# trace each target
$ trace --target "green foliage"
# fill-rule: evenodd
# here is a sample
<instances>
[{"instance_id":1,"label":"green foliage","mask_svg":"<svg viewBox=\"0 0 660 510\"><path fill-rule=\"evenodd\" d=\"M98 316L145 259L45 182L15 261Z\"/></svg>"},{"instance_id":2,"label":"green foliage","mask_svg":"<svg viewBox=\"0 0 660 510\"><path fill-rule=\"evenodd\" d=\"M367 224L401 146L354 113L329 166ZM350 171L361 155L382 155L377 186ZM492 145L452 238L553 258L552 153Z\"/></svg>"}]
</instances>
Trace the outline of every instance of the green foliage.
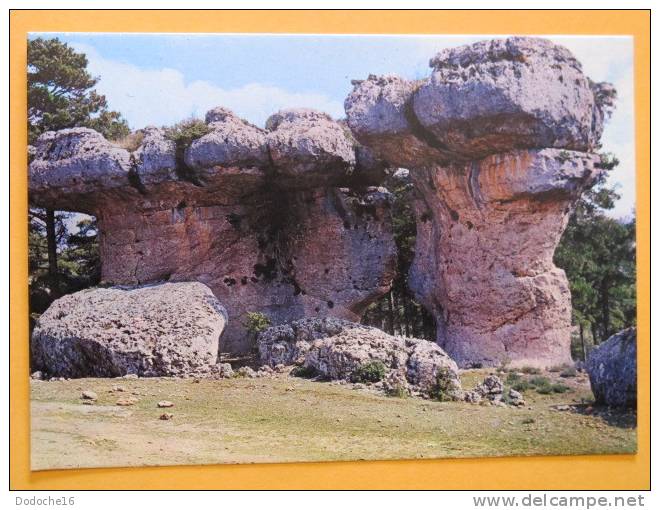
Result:
<instances>
[{"instance_id":1,"label":"green foliage","mask_svg":"<svg viewBox=\"0 0 660 510\"><path fill-rule=\"evenodd\" d=\"M31 324L45 311L52 301L61 295L77 291L100 283L101 266L99 257L96 220L91 217L84 217L77 222L75 232L69 231L66 226L66 222L70 222L73 214L60 212L55 214L55 239L57 250L57 281L54 281L49 271L48 250L46 236L46 215L45 210L34 208L29 210L28 248L29 292Z\"/></svg>"},{"instance_id":2,"label":"green foliage","mask_svg":"<svg viewBox=\"0 0 660 510\"><path fill-rule=\"evenodd\" d=\"M27 70L28 94L28 136L31 144L42 132L74 127L88 127L96 130L109 139L119 138L128 134L129 130L126 122L118 112L109 110L105 96L99 94L92 88L98 83L98 78L92 77L87 70L87 58L56 38L46 39L40 37L28 41Z\"/></svg>"},{"instance_id":3,"label":"green foliage","mask_svg":"<svg viewBox=\"0 0 660 510\"><path fill-rule=\"evenodd\" d=\"M414 192L412 185L399 178L389 175L383 184L393 194L393 201L391 210L394 238L397 249L397 272L390 292L378 301L369 306L363 317L363 322L377 327L390 334L410 336L427 339L435 341L435 322L433 318L415 298L409 288L408 279L410 269L415 253L416 234L417 230L413 204ZM423 214L422 222L430 220L430 214L425 219Z\"/></svg>"},{"instance_id":4,"label":"green foliage","mask_svg":"<svg viewBox=\"0 0 660 510\"><path fill-rule=\"evenodd\" d=\"M554 393L564 393L572 390L571 389L571 388L567 385L560 383L554 383L556 384L552 384L552 389Z\"/></svg>"},{"instance_id":5,"label":"green foliage","mask_svg":"<svg viewBox=\"0 0 660 510\"><path fill-rule=\"evenodd\" d=\"M573 341L573 356L585 360L589 348L600 343L617 331L632 326L636 323L636 250L634 218L624 221L614 219L605 215L604 211L612 209L619 197L615 189L605 186L605 172L593 187L585 192L572 213L567 228L555 253L555 263L565 270L570 284L573 307L573 323L578 331ZM612 154L601 154L601 168L612 171L620 162Z\"/></svg>"},{"instance_id":6,"label":"green foliage","mask_svg":"<svg viewBox=\"0 0 660 510\"><path fill-rule=\"evenodd\" d=\"M567 367L560 372L560 377L565 378L572 378L576 377L577 373L577 370L573 367Z\"/></svg>"},{"instance_id":7,"label":"green foliage","mask_svg":"<svg viewBox=\"0 0 660 510\"><path fill-rule=\"evenodd\" d=\"M529 374L533 375L542 373L540 369L536 367L526 366L521 367L521 372L525 374Z\"/></svg>"},{"instance_id":8,"label":"green foliage","mask_svg":"<svg viewBox=\"0 0 660 510\"><path fill-rule=\"evenodd\" d=\"M453 375L451 371L448 367L440 367L436 375L436 383L431 396L440 401L448 401L453 400L453 392L455 388L453 380Z\"/></svg>"},{"instance_id":9,"label":"green foliage","mask_svg":"<svg viewBox=\"0 0 660 510\"><path fill-rule=\"evenodd\" d=\"M543 385L539 385L535 386L536 392L540 394L545 395L553 393L553 388L551 384L545 384Z\"/></svg>"},{"instance_id":10,"label":"green foliage","mask_svg":"<svg viewBox=\"0 0 660 510\"><path fill-rule=\"evenodd\" d=\"M514 372L509 372L505 380L506 384L512 385L522 380L521 376L518 373Z\"/></svg>"},{"instance_id":11,"label":"green foliage","mask_svg":"<svg viewBox=\"0 0 660 510\"><path fill-rule=\"evenodd\" d=\"M290 373L291 376L309 379L314 378L317 374L316 370L312 367L303 365L299 366L293 368Z\"/></svg>"},{"instance_id":12,"label":"green foliage","mask_svg":"<svg viewBox=\"0 0 660 510\"><path fill-rule=\"evenodd\" d=\"M246 315L246 319L244 324L248 332L248 333L256 335L262 331L266 329L271 325L271 321L265 314L258 312L248 312Z\"/></svg>"},{"instance_id":13,"label":"green foliage","mask_svg":"<svg viewBox=\"0 0 660 510\"><path fill-rule=\"evenodd\" d=\"M534 387L527 380L521 379L521 380L515 383L513 383L511 387L515 390L520 392L524 392Z\"/></svg>"},{"instance_id":14,"label":"green foliage","mask_svg":"<svg viewBox=\"0 0 660 510\"><path fill-rule=\"evenodd\" d=\"M386 372L386 366L380 361L376 360L374 361L370 361L360 366L351 374L351 382L370 383L380 382L384 377Z\"/></svg>"},{"instance_id":15,"label":"green foliage","mask_svg":"<svg viewBox=\"0 0 660 510\"><path fill-rule=\"evenodd\" d=\"M210 129L204 121L193 117L191 117L165 129L165 136L179 147L188 148L193 141L209 133Z\"/></svg>"},{"instance_id":16,"label":"green foliage","mask_svg":"<svg viewBox=\"0 0 660 510\"><path fill-rule=\"evenodd\" d=\"M542 376L536 376L529 379L529 383L533 386L547 386L551 384L551 380L546 377Z\"/></svg>"}]
</instances>

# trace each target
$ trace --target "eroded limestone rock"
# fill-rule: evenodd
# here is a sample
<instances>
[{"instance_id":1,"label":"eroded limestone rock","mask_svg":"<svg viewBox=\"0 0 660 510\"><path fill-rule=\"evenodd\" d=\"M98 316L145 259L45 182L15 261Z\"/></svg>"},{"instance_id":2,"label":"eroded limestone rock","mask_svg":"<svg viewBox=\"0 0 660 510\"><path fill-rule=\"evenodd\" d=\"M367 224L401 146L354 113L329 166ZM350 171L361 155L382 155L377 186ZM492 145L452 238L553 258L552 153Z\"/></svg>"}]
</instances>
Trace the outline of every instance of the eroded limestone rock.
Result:
<instances>
[{"instance_id":1,"label":"eroded limestone rock","mask_svg":"<svg viewBox=\"0 0 660 510\"><path fill-rule=\"evenodd\" d=\"M313 110L285 110L270 118L265 129L256 128L222 107L207 113L208 133L185 147L179 147L160 129L146 128L140 148L131 153L114 145L92 130L78 129L43 134L36 143L30 170L30 200L33 205L94 214L98 219L103 281L113 284L134 285L163 281L198 281L207 285L228 310L230 321L222 340L222 350L240 352L249 349L244 324L246 312L262 312L275 324L310 316L316 317L333 316L358 321L364 309L389 289L395 270L395 250L390 219L390 194L384 189L368 185L382 166L365 148L361 150L346 127Z\"/></svg>"},{"instance_id":2,"label":"eroded limestone rock","mask_svg":"<svg viewBox=\"0 0 660 510\"><path fill-rule=\"evenodd\" d=\"M143 376L167 376L188 374L214 365L217 359L219 339L227 322L227 313L208 287L197 282L169 283L132 289L112 288L88 289L57 299L38 320L31 339L32 365L51 376L68 377L114 377L132 374Z\"/></svg>"},{"instance_id":3,"label":"eroded limestone rock","mask_svg":"<svg viewBox=\"0 0 660 510\"><path fill-rule=\"evenodd\" d=\"M451 358L435 343L425 340L392 336L376 328L337 319L306 319L267 329L258 336L259 351L262 362L271 366L281 363L295 363L300 364L319 376L331 380L354 380L359 369L370 363L379 362L385 367L384 381L386 390L391 392L399 385L404 392L412 390L436 399L441 391L444 399L461 399L462 395L457 366Z\"/></svg>"},{"instance_id":4,"label":"eroded limestone rock","mask_svg":"<svg viewBox=\"0 0 660 510\"><path fill-rule=\"evenodd\" d=\"M564 48L542 39L513 37L444 50L431 60L432 74L429 79L411 82L393 76L369 76L367 80L354 82L354 89L345 102L348 124L358 140L391 164L408 168L416 191L417 235L415 257L409 281L418 298L436 318L438 343L461 365L496 365L503 362L546 366L570 361L571 298L564 272L554 266L552 258L575 201L600 176L599 158L590 152L597 148L604 121L611 111L616 93L610 84L594 84L582 72L580 63Z\"/></svg>"}]
</instances>

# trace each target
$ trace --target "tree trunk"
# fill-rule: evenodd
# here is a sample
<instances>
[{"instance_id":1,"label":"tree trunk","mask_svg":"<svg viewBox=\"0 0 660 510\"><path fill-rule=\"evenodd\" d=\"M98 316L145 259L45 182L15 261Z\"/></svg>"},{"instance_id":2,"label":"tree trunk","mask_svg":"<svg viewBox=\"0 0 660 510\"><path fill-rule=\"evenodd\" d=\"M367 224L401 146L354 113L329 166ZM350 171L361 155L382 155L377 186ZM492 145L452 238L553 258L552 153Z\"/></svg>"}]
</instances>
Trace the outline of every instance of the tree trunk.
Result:
<instances>
[{"instance_id":1,"label":"tree trunk","mask_svg":"<svg viewBox=\"0 0 660 510\"><path fill-rule=\"evenodd\" d=\"M390 329L391 330L387 333L394 335L394 323L395 325L394 318L394 309L392 291L391 289L388 294L389 321Z\"/></svg>"},{"instance_id":2,"label":"tree trunk","mask_svg":"<svg viewBox=\"0 0 660 510\"><path fill-rule=\"evenodd\" d=\"M48 255L48 273L54 295L58 297L60 292L59 283L59 276L57 262L57 246L55 226L55 213L52 209L47 209L45 222L46 226L46 231Z\"/></svg>"},{"instance_id":3,"label":"tree trunk","mask_svg":"<svg viewBox=\"0 0 660 510\"><path fill-rule=\"evenodd\" d=\"M602 342L608 339L610 335L610 320L609 297L609 285L606 278L601 281L601 309L603 325L603 335Z\"/></svg>"},{"instance_id":4,"label":"tree trunk","mask_svg":"<svg viewBox=\"0 0 660 510\"><path fill-rule=\"evenodd\" d=\"M586 361L587 354L586 351L584 335L584 327L582 323L580 321L579 328L579 332L582 349L582 357L583 361Z\"/></svg>"}]
</instances>

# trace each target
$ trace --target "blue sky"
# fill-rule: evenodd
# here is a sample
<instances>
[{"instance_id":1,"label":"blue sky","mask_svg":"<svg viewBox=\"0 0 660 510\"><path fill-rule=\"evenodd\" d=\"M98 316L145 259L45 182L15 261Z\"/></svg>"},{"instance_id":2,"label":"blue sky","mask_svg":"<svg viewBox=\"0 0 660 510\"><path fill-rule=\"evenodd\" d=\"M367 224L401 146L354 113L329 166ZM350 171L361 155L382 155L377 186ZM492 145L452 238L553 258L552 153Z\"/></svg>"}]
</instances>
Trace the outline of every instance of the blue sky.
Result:
<instances>
[{"instance_id":1,"label":"blue sky","mask_svg":"<svg viewBox=\"0 0 660 510\"><path fill-rule=\"evenodd\" d=\"M285 107L311 107L325 111L337 118L344 117L343 100L351 89L351 80L364 78L369 74L396 74L411 79L429 76L428 60L440 49L472 42L494 36L376 36L164 34L70 34L39 34L45 36L56 36L88 55L90 73L101 78L96 89L107 96L110 107L121 112L133 129L151 125L169 125L191 115L201 117L213 106L224 105L257 125L262 125L271 113ZM549 38L569 48L583 64L585 73L595 81L611 81L619 91L618 107L603 136L603 148L616 154L623 163L609 176L610 182L618 184L622 197L612 214L616 217L630 217L635 204L632 37L578 37L558 36Z\"/></svg>"}]
</instances>

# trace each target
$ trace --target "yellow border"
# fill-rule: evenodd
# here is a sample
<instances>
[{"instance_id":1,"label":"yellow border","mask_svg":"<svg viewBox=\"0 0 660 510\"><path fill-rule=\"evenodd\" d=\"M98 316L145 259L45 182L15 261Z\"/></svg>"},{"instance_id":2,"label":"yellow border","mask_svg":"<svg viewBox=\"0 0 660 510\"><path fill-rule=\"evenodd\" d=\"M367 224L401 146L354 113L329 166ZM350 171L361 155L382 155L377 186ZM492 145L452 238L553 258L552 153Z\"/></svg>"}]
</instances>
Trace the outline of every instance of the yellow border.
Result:
<instances>
[{"instance_id":1,"label":"yellow border","mask_svg":"<svg viewBox=\"0 0 660 510\"><path fill-rule=\"evenodd\" d=\"M16 489L271 489L275 488L472 489L650 489L650 11L242 11L23 11L13 11L10 16L11 61L10 66L11 177L10 188L11 233L10 370L10 488ZM639 418L638 433L639 451L637 455L564 457L504 458L291 464L235 465L95 469L30 472L29 437L28 325L27 273L26 34L32 31L138 32L400 33L469 34L579 34L634 35L635 41L636 150L637 175Z\"/></svg>"}]
</instances>

